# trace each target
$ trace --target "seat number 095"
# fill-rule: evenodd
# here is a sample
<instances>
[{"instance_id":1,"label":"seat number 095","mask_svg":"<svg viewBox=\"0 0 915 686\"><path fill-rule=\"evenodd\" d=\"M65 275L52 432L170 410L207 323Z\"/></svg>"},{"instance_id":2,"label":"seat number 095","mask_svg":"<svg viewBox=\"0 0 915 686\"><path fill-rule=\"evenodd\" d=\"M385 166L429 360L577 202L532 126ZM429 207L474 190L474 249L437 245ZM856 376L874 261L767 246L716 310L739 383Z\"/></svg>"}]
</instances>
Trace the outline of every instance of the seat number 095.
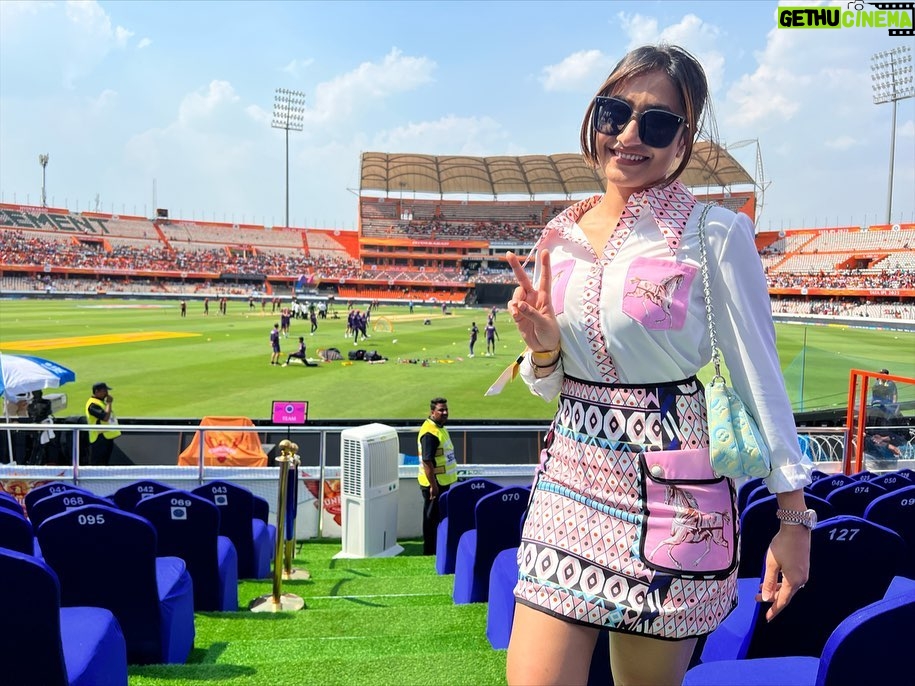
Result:
<instances>
[{"instance_id":1,"label":"seat number 095","mask_svg":"<svg viewBox=\"0 0 915 686\"><path fill-rule=\"evenodd\" d=\"M103 512L98 514L80 514L78 517L78 523L81 525L85 525L89 526L94 525L101 525L105 523Z\"/></svg>"}]
</instances>

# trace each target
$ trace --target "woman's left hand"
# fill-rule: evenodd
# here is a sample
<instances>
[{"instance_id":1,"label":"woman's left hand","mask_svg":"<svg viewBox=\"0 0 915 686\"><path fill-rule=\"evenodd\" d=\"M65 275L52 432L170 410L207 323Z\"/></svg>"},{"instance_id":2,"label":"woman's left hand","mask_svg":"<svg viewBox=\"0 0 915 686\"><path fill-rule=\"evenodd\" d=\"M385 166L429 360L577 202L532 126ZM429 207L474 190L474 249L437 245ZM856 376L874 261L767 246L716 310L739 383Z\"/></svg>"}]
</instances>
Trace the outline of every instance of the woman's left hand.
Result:
<instances>
[{"instance_id":1,"label":"woman's left hand","mask_svg":"<svg viewBox=\"0 0 915 686\"><path fill-rule=\"evenodd\" d=\"M803 588L809 576L809 566L811 531L805 527L782 524L779 531L773 539L767 552L765 572L760 595L756 597L757 601L771 602L773 606L766 612L766 618L769 622L786 607L796 592Z\"/></svg>"},{"instance_id":2,"label":"woman's left hand","mask_svg":"<svg viewBox=\"0 0 915 686\"><path fill-rule=\"evenodd\" d=\"M539 284L535 287L525 272L519 258L510 251L506 253L506 260L511 267L519 284L507 306L508 311L517 325L519 333L529 349L536 352L558 351L560 343L559 325L552 305L550 260L548 251L542 249L536 256L540 271Z\"/></svg>"}]
</instances>

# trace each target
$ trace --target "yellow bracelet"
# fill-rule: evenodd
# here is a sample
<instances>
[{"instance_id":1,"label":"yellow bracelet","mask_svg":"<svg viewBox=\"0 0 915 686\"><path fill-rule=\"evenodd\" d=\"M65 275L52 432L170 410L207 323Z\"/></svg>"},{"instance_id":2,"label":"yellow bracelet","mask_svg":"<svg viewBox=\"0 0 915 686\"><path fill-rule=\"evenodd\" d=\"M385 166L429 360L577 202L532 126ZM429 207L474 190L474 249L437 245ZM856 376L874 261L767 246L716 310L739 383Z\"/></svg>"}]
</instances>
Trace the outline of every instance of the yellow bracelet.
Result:
<instances>
[{"instance_id":1,"label":"yellow bracelet","mask_svg":"<svg viewBox=\"0 0 915 686\"><path fill-rule=\"evenodd\" d=\"M553 350L540 352L531 351L530 360L533 367L541 369L554 367L558 364L561 354L561 349L557 347ZM535 358L537 356L549 356L553 358L551 362L547 364L538 364Z\"/></svg>"}]
</instances>

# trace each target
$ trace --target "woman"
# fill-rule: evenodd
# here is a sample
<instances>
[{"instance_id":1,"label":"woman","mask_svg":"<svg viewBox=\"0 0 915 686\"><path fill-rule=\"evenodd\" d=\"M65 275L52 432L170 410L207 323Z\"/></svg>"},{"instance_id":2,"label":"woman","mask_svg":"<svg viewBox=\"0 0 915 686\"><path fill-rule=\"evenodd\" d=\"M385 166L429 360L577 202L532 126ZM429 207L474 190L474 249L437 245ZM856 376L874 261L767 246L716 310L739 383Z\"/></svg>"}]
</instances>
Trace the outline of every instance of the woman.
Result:
<instances>
[{"instance_id":1,"label":"woman","mask_svg":"<svg viewBox=\"0 0 915 686\"><path fill-rule=\"evenodd\" d=\"M627 54L613 70L586 111L581 131L582 154L606 177L606 193L574 204L548 224L535 247L534 280L529 279L516 255L507 254L519 285L507 307L529 349L521 364L521 374L532 391L547 400L561 396L533 490L519 550L519 578L507 669L509 684L586 684L592 651L600 628L611 629L611 664L615 684L680 684L699 636L713 631L736 604L736 515L733 483L724 478L709 486L712 497L727 504L711 513L682 506L692 519L670 527L670 533L689 531L689 540L646 545L648 521L666 506L673 509L690 482L710 477L704 390L694 376L711 358L699 261L698 219L703 207L677 179L686 167L706 113L708 89L703 67L681 47L642 47ZM807 520L803 491L812 467L799 452L793 418L778 365L767 290L749 218L715 206L706 221L711 289L719 341L735 388L757 418L772 455L772 472L766 481L789 520ZM771 544L760 599L773 604L766 617L773 618L808 579L809 528L784 522ZM664 481L665 469L678 478Z\"/></svg>"}]
</instances>

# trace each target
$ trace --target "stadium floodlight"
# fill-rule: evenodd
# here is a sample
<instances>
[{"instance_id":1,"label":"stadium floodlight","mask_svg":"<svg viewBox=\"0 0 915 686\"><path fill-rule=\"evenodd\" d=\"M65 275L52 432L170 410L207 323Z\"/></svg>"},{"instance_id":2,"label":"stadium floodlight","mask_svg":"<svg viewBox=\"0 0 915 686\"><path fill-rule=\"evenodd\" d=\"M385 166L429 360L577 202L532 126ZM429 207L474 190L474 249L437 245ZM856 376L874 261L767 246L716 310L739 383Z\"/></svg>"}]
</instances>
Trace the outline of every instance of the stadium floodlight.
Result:
<instances>
[{"instance_id":1,"label":"stadium floodlight","mask_svg":"<svg viewBox=\"0 0 915 686\"><path fill-rule=\"evenodd\" d=\"M915 96L915 86L913 86L913 72L911 50L910 46L899 46L892 49L875 53L871 58L873 100L874 104L892 103L891 143L889 161L889 178L886 223L891 224L893 194L894 158L895 148L897 101Z\"/></svg>"},{"instance_id":2,"label":"stadium floodlight","mask_svg":"<svg viewBox=\"0 0 915 686\"><path fill-rule=\"evenodd\" d=\"M49 160L49 154L39 154L38 158L42 169L41 203L41 207L47 207L46 198L46 170Z\"/></svg>"},{"instance_id":3,"label":"stadium floodlight","mask_svg":"<svg viewBox=\"0 0 915 686\"><path fill-rule=\"evenodd\" d=\"M289 130L302 131L304 126L304 115L305 93L300 91L278 88L275 93L272 127L285 130L285 226L289 227Z\"/></svg>"}]
</instances>

